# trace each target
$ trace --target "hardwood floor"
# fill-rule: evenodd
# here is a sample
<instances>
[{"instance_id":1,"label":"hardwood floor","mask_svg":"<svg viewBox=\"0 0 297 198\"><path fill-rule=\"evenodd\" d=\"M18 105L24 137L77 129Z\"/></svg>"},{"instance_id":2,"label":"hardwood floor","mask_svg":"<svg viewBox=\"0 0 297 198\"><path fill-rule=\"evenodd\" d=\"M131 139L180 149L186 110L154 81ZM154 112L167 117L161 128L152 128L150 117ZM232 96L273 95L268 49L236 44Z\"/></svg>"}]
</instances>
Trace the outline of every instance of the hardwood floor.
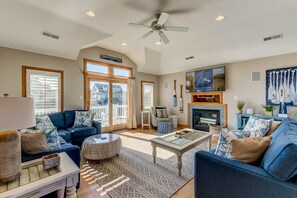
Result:
<instances>
[{"instance_id":1,"label":"hardwood floor","mask_svg":"<svg viewBox=\"0 0 297 198\"><path fill-rule=\"evenodd\" d=\"M82 170L81 169L81 174L80 187L77 192L77 198L109 198L109 195L105 192L100 187L96 181L88 174Z\"/></svg>"},{"instance_id":2,"label":"hardwood floor","mask_svg":"<svg viewBox=\"0 0 297 198\"><path fill-rule=\"evenodd\" d=\"M191 180L184 186L171 197L172 198L193 198L195 197L194 192L194 179Z\"/></svg>"},{"instance_id":3,"label":"hardwood floor","mask_svg":"<svg viewBox=\"0 0 297 198\"><path fill-rule=\"evenodd\" d=\"M110 196L105 192L103 190L95 180L82 168L81 169L81 174L80 187L77 192L77 197L80 198L109 198ZM192 178L185 186L184 186L171 197L173 198L194 198L194 183ZM131 132L135 131L145 133L143 134L155 133L156 131L155 129L151 128L152 129L147 129L141 130L137 129L135 130L131 130ZM177 130L185 128L186 127L182 126L177 128ZM122 131L116 131L118 132L116 133L120 132ZM128 130L123 130L126 131Z\"/></svg>"}]
</instances>

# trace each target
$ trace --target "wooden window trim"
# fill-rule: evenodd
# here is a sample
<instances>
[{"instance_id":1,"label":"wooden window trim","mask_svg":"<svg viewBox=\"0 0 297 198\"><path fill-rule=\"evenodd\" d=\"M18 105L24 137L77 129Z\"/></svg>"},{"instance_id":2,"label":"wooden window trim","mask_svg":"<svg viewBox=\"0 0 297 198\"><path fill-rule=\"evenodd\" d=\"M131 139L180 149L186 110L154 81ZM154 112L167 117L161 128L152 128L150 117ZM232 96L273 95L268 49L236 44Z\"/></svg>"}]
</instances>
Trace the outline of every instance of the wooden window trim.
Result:
<instances>
[{"instance_id":1,"label":"wooden window trim","mask_svg":"<svg viewBox=\"0 0 297 198\"><path fill-rule=\"evenodd\" d=\"M64 110L64 71L62 70L57 70L53 69L43 68L28 66L22 66L22 97L27 97L27 70L33 70L49 72L60 73L61 77L61 112L65 111Z\"/></svg>"},{"instance_id":2,"label":"wooden window trim","mask_svg":"<svg viewBox=\"0 0 297 198\"><path fill-rule=\"evenodd\" d=\"M153 98L153 105L155 105L155 85L153 81L141 81L141 111L143 111L143 87L144 83L152 83L153 85L153 95L154 93Z\"/></svg>"},{"instance_id":3,"label":"wooden window trim","mask_svg":"<svg viewBox=\"0 0 297 198\"><path fill-rule=\"evenodd\" d=\"M116 64L106 63L104 62L87 59L84 59L84 69L83 73L86 75L90 76L105 77L111 77L120 79L128 79L128 78L133 76L133 68L125 66L115 65ZM87 69L87 64L89 63L96 64L100 66L100 65L109 67L108 68L108 73L106 74L97 73L93 72L88 72ZM121 69L129 71L129 77L119 76L114 75L114 68Z\"/></svg>"},{"instance_id":4,"label":"wooden window trim","mask_svg":"<svg viewBox=\"0 0 297 198\"><path fill-rule=\"evenodd\" d=\"M87 109L89 108L89 103L88 105L89 98L88 93L89 95L89 86L88 84L89 80L99 80L109 82L119 82L119 83L123 82L127 83L128 79L133 76L133 68L125 66L116 65L99 61L88 59L83 59L83 65L84 85L84 108ZM108 74L104 74L92 72L88 72L87 69L87 64L90 63L100 65L109 67L108 68ZM129 77L119 76L115 76L113 72L114 68L125 69L123 70L128 70L130 75Z\"/></svg>"}]
</instances>

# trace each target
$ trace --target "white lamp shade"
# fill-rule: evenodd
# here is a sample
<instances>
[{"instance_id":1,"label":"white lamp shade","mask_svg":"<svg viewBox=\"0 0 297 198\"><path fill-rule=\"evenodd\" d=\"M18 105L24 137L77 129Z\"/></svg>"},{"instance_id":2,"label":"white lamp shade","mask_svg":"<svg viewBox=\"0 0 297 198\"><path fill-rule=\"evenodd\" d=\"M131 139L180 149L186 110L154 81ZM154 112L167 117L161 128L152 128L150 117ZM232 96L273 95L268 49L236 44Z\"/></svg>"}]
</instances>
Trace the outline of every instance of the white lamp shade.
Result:
<instances>
[{"instance_id":1,"label":"white lamp shade","mask_svg":"<svg viewBox=\"0 0 297 198\"><path fill-rule=\"evenodd\" d=\"M33 99L31 98L19 97L0 97L0 131L17 130L32 127L36 125L35 119L34 104Z\"/></svg>"}]
</instances>

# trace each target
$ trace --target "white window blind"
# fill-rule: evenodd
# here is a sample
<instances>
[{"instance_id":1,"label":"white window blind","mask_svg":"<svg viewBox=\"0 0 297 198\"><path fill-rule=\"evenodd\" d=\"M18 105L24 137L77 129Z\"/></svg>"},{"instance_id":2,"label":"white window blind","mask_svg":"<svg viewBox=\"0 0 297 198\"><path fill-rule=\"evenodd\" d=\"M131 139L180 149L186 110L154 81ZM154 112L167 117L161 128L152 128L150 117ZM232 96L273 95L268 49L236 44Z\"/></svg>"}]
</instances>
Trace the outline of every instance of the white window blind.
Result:
<instances>
[{"instance_id":1,"label":"white window blind","mask_svg":"<svg viewBox=\"0 0 297 198\"><path fill-rule=\"evenodd\" d=\"M62 111L61 110L61 74L57 72L52 72L33 70L27 70L27 96L29 96L33 98L34 99L35 113L39 115L40 114L45 114Z\"/></svg>"},{"instance_id":2,"label":"white window blind","mask_svg":"<svg viewBox=\"0 0 297 198\"><path fill-rule=\"evenodd\" d=\"M154 105L154 83L144 82L143 81L142 88L142 94L143 94L142 98L143 110L146 111L150 111L152 105L153 107Z\"/></svg>"}]
</instances>

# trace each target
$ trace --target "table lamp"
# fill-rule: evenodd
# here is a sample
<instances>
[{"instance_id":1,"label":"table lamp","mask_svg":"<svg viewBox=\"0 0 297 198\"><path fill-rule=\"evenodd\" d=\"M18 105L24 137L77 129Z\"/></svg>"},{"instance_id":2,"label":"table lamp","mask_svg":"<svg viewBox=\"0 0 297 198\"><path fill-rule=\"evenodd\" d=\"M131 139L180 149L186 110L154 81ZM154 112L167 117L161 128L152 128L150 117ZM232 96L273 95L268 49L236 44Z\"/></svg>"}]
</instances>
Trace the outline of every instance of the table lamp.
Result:
<instances>
[{"instance_id":1,"label":"table lamp","mask_svg":"<svg viewBox=\"0 0 297 198\"><path fill-rule=\"evenodd\" d=\"M0 182L6 182L11 181L15 179L20 176L21 170L21 147L20 134L16 130L27 128L35 126L35 116L33 98L15 97L0 97Z\"/></svg>"}]
</instances>

